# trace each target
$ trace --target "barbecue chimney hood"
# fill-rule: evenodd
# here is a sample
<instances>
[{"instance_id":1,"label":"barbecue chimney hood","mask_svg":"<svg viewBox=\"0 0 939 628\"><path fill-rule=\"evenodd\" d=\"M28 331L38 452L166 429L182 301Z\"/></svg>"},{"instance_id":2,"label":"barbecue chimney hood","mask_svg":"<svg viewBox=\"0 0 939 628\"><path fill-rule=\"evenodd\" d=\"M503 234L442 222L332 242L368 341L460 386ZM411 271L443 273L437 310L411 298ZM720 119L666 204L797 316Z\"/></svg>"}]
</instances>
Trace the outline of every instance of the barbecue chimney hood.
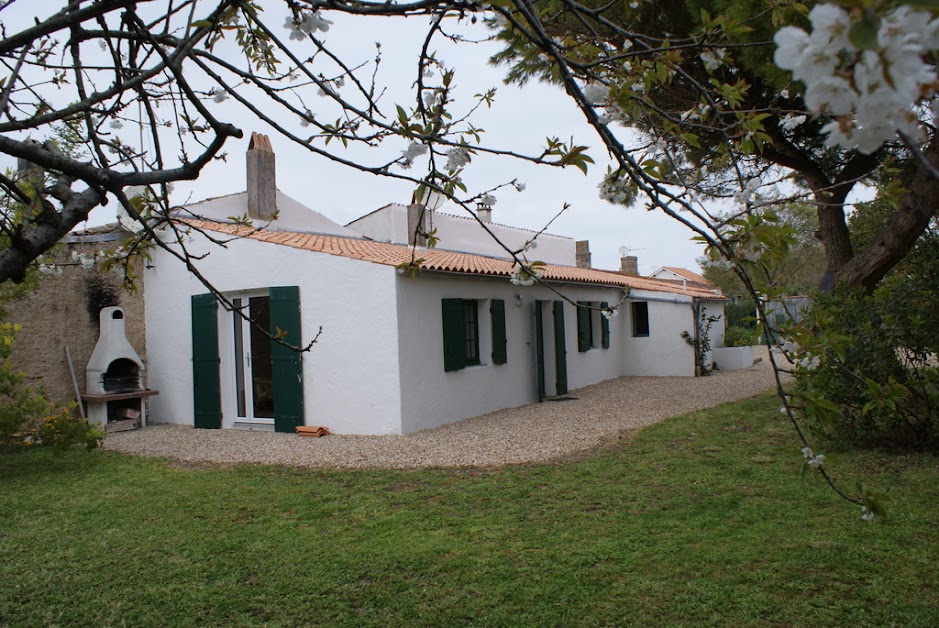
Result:
<instances>
[{"instance_id":1,"label":"barbecue chimney hood","mask_svg":"<svg viewBox=\"0 0 939 628\"><path fill-rule=\"evenodd\" d=\"M108 423L122 422L145 425L145 408L143 398L157 394L157 391L146 389L143 363L127 339L125 331L125 313L121 307L105 307L99 313L100 329L99 338L86 368L86 390L82 398L88 405L88 417L91 422L113 429Z\"/></svg>"}]
</instances>

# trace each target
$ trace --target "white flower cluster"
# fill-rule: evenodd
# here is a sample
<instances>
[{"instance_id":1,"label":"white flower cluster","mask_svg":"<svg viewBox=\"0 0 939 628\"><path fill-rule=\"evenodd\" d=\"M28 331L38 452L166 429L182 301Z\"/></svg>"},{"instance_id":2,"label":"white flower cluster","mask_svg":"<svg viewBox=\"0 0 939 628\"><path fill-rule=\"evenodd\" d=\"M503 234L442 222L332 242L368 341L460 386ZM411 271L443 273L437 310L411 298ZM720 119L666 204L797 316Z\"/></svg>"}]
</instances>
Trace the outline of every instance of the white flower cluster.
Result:
<instances>
[{"instance_id":1,"label":"white flower cluster","mask_svg":"<svg viewBox=\"0 0 939 628\"><path fill-rule=\"evenodd\" d=\"M595 105L603 104L608 99L610 88L602 83L590 83L583 88L584 95L586 99L590 104Z\"/></svg>"},{"instance_id":2,"label":"white flower cluster","mask_svg":"<svg viewBox=\"0 0 939 628\"><path fill-rule=\"evenodd\" d=\"M94 256L89 257L82 252L78 252L76 249L71 252L71 258L72 262L78 263L85 269L89 269L94 267L96 261Z\"/></svg>"},{"instance_id":3,"label":"white flower cluster","mask_svg":"<svg viewBox=\"0 0 939 628\"><path fill-rule=\"evenodd\" d=\"M926 12L914 10L905 5L892 10L879 22L874 49L860 50L848 39L852 25L847 10L832 4L819 4L814 7L809 16L813 29L811 35L798 27L786 26L776 33L775 63L781 68L791 70L794 78L806 84L804 103L813 112L827 111L838 118L823 127L828 145L856 149L865 154L873 153L900 130L918 140L923 138L923 131L913 108L920 100L934 96L937 77L935 67L925 61L928 52L939 47L939 21Z\"/></svg>"},{"instance_id":4,"label":"white flower cluster","mask_svg":"<svg viewBox=\"0 0 939 628\"><path fill-rule=\"evenodd\" d=\"M759 179L754 178L747 181L734 195L734 201L742 205L747 205L751 202L754 195L759 188L761 184Z\"/></svg>"},{"instance_id":5,"label":"white flower cluster","mask_svg":"<svg viewBox=\"0 0 939 628\"><path fill-rule=\"evenodd\" d=\"M455 148L447 153L447 163L446 161L445 169L452 172L458 170L470 162L470 154L466 148Z\"/></svg>"},{"instance_id":6,"label":"white flower cluster","mask_svg":"<svg viewBox=\"0 0 939 628\"><path fill-rule=\"evenodd\" d=\"M480 202L483 206L491 208L493 206L497 203L497 199L494 195L486 193L480 198Z\"/></svg>"},{"instance_id":7,"label":"white flower cluster","mask_svg":"<svg viewBox=\"0 0 939 628\"><path fill-rule=\"evenodd\" d=\"M787 340L780 345L780 349L793 364L799 368L809 371L816 369L820 362L820 357L804 349L792 340Z\"/></svg>"},{"instance_id":8,"label":"white flower cluster","mask_svg":"<svg viewBox=\"0 0 939 628\"><path fill-rule=\"evenodd\" d=\"M807 120L807 115L795 115L791 113L780 119L779 127L785 131L793 131Z\"/></svg>"},{"instance_id":9,"label":"white flower cluster","mask_svg":"<svg viewBox=\"0 0 939 628\"><path fill-rule=\"evenodd\" d=\"M291 31L290 36L291 40L303 41L310 35L318 31L327 32L333 23L320 16L319 11L305 12L300 13L299 22L291 15L286 18L284 27Z\"/></svg>"},{"instance_id":10,"label":"white flower cluster","mask_svg":"<svg viewBox=\"0 0 939 628\"><path fill-rule=\"evenodd\" d=\"M718 48L719 49L707 50L700 53L700 58L708 72L712 72L718 68L723 64L723 60L726 54L726 50Z\"/></svg>"},{"instance_id":11,"label":"white flower cluster","mask_svg":"<svg viewBox=\"0 0 939 628\"><path fill-rule=\"evenodd\" d=\"M531 270L527 270L519 263L517 261L513 268L513 273L510 278L510 282L515 285L522 286L530 286L534 284L536 280L540 279L543 273L540 271L529 267Z\"/></svg>"},{"instance_id":12,"label":"white flower cluster","mask_svg":"<svg viewBox=\"0 0 939 628\"><path fill-rule=\"evenodd\" d=\"M616 308L612 307L608 307L601 310L601 315L608 320L611 320L618 316L619 310Z\"/></svg>"},{"instance_id":13,"label":"white flower cluster","mask_svg":"<svg viewBox=\"0 0 939 628\"><path fill-rule=\"evenodd\" d=\"M823 466L825 462L825 458L824 454L815 454L810 447L807 446L802 449L802 452L805 462L809 467L817 469Z\"/></svg>"},{"instance_id":14,"label":"white flower cluster","mask_svg":"<svg viewBox=\"0 0 939 628\"><path fill-rule=\"evenodd\" d=\"M38 267L39 272L44 275L62 275L63 271L61 267L54 264L50 264L40 263Z\"/></svg>"},{"instance_id":15,"label":"white flower cluster","mask_svg":"<svg viewBox=\"0 0 939 628\"><path fill-rule=\"evenodd\" d=\"M875 513L865 505L861 505L861 519L864 521L873 521L875 517Z\"/></svg>"},{"instance_id":16,"label":"white flower cluster","mask_svg":"<svg viewBox=\"0 0 939 628\"><path fill-rule=\"evenodd\" d=\"M442 91L435 89L425 89L422 94L422 98L425 109L431 110L435 108L438 104L442 104L443 96Z\"/></svg>"},{"instance_id":17,"label":"white flower cluster","mask_svg":"<svg viewBox=\"0 0 939 628\"><path fill-rule=\"evenodd\" d=\"M608 176L598 186L600 198L614 204L628 206L633 198L629 186L628 179L624 177Z\"/></svg>"},{"instance_id":18,"label":"white flower cluster","mask_svg":"<svg viewBox=\"0 0 939 628\"><path fill-rule=\"evenodd\" d=\"M422 143L416 142L411 142L406 150L402 152L402 157L400 163L401 167L408 170L413 164L414 159L428 152L428 147Z\"/></svg>"}]
</instances>

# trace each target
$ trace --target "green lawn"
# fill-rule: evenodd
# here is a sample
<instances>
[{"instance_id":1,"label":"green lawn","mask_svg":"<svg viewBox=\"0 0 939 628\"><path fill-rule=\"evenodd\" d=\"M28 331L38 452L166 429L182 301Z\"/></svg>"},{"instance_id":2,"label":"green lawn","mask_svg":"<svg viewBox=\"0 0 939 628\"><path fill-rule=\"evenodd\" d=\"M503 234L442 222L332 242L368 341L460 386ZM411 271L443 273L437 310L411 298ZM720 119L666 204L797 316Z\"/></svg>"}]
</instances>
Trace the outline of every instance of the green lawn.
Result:
<instances>
[{"instance_id":1,"label":"green lawn","mask_svg":"<svg viewBox=\"0 0 939 628\"><path fill-rule=\"evenodd\" d=\"M771 398L760 398L682 417L641 431L630 442L563 463L482 470L383 471L315 471L277 467L191 468L110 453L56 455L42 451L0 459L0 625L244 625L248 624L409 625L655 625L662 624L855 626L860 625L938 626L939 618L939 460L936 456L825 452L835 475L892 489L891 518L883 523L861 523L858 508L841 501L814 476L799 476L800 449Z\"/></svg>"}]
</instances>

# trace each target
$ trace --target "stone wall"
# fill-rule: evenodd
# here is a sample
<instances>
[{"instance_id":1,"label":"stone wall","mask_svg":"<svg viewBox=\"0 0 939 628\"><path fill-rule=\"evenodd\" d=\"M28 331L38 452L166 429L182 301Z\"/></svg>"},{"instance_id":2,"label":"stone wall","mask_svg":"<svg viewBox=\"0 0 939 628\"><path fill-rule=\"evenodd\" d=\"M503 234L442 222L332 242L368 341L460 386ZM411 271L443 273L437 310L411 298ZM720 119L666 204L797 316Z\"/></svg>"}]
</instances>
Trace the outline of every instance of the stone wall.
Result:
<instances>
[{"instance_id":1,"label":"stone wall","mask_svg":"<svg viewBox=\"0 0 939 628\"><path fill-rule=\"evenodd\" d=\"M64 348L69 348L80 392L85 392L85 369L98 338L99 326L97 313L102 306L119 305L125 309L127 338L146 365L143 287L141 279L136 293L131 293L121 287L121 278L115 273L83 268L81 264L70 261L73 249L90 256L100 249L112 248L116 243L75 243L62 245L57 266L63 273L42 276L37 289L22 299L7 303L7 321L20 324L22 328L16 337L12 360L16 367L27 374L29 384L42 386L50 398L58 403L76 400Z\"/></svg>"}]
</instances>

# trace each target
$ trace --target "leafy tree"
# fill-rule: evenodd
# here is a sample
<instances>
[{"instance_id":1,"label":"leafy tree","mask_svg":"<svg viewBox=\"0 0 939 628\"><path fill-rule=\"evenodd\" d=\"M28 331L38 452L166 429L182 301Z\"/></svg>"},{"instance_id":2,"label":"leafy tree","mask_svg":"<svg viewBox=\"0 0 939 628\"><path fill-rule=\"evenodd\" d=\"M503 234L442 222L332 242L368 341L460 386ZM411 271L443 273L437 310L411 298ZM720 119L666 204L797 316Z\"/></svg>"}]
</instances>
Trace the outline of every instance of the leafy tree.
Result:
<instances>
[{"instance_id":1,"label":"leafy tree","mask_svg":"<svg viewBox=\"0 0 939 628\"><path fill-rule=\"evenodd\" d=\"M600 98L584 98L605 111L605 117L640 133L645 155L634 163L621 163L621 170L611 173L611 185L632 178L621 200L631 201L642 185L635 185L637 167L660 182L711 199L729 196L736 187L746 201L761 187L785 181L813 198L817 214L818 234L826 252L826 287L832 287L836 276L848 284L872 289L890 268L906 254L936 211L939 189L924 157L899 137L875 150L859 150L831 144L830 124L842 121L825 110L809 118L804 88L773 63L773 36L783 23L805 25L806 5L795 2L707 2L566 3L526 5L500 34L507 46L494 60L510 64L509 79L523 81L536 77L564 83L570 92L573 76L587 83ZM917 178L882 227L877 244L854 249L846 223L849 194L875 177L887 160L907 162ZM705 209L696 214L683 202L680 209L706 222L715 222Z\"/></svg>"},{"instance_id":2,"label":"leafy tree","mask_svg":"<svg viewBox=\"0 0 939 628\"><path fill-rule=\"evenodd\" d=\"M783 294L790 295L808 294L815 290L820 282L825 269L825 259L821 244L815 235L818 228L814 207L804 203L786 203L775 208L782 224L792 239L784 256L762 265L756 272L761 273L761 283L774 287ZM702 274L727 296L740 296L748 294L746 287L732 268L722 267L711 263L705 258L701 258Z\"/></svg>"}]
</instances>

